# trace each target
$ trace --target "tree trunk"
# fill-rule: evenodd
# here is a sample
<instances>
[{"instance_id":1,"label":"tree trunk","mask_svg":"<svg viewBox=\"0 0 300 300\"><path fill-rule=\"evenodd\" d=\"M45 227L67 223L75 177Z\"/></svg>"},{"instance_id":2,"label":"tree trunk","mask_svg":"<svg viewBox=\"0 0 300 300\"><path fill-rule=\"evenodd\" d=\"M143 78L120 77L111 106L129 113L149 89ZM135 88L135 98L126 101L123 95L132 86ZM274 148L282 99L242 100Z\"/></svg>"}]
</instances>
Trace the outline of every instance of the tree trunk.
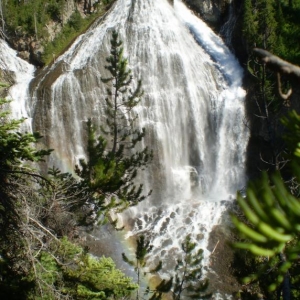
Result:
<instances>
[{"instance_id":1,"label":"tree trunk","mask_svg":"<svg viewBox=\"0 0 300 300\"><path fill-rule=\"evenodd\" d=\"M284 300L291 300L291 291L290 280L290 276L288 272L286 272L283 282L281 286L282 298ZM280 253L279 255L280 257L281 263L284 263L286 261L286 257L284 253Z\"/></svg>"},{"instance_id":2,"label":"tree trunk","mask_svg":"<svg viewBox=\"0 0 300 300\"><path fill-rule=\"evenodd\" d=\"M282 292L283 300L289 300L293 299L291 297L290 278L289 273L287 272L284 277L284 280L282 286Z\"/></svg>"}]
</instances>

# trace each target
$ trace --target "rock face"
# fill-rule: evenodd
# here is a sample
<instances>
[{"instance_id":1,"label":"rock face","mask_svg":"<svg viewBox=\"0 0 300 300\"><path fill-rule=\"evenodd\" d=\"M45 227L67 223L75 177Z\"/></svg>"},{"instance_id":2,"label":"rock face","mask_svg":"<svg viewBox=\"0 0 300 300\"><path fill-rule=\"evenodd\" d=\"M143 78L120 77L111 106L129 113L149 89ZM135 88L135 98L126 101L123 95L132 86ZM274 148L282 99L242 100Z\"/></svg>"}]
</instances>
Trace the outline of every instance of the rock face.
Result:
<instances>
[{"instance_id":1,"label":"rock face","mask_svg":"<svg viewBox=\"0 0 300 300\"><path fill-rule=\"evenodd\" d=\"M184 1L191 9L200 14L201 17L208 23L212 26L212 27L219 28L229 5L231 2L231 0L184 0Z\"/></svg>"},{"instance_id":2,"label":"rock face","mask_svg":"<svg viewBox=\"0 0 300 300\"><path fill-rule=\"evenodd\" d=\"M37 36L28 34L20 27L16 28L14 32L8 34L8 42L12 48L18 52L18 56L34 65L39 67L43 67L42 55L44 51L44 44L54 40L56 36L60 33L63 27L69 20L72 14L77 10L81 15L84 18L95 11L95 6L100 0L64 0L64 10L62 15L58 19L49 21L46 25L45 23L43 30L48 34L44 35L44 34Z\"/></svg>"}]
</instances>

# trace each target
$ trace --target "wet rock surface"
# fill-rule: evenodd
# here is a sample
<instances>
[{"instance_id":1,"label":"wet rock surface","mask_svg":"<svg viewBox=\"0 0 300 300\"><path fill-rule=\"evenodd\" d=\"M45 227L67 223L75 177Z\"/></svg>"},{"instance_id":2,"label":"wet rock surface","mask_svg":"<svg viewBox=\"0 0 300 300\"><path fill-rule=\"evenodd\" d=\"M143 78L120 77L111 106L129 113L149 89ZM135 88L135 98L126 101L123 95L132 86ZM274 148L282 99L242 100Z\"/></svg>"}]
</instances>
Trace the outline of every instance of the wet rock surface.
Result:
<instances>
[{"instance_id":1,"label":"wet rock surface","mask_svg":"<svg viewBox=\"0 0 300 300\"><path fill-rule=\"evenodd\" d=\"M209 239L208 250L211 251L209 266L204 266L204 268L208 270L209 285L209 289L213 292L222 290L222 294L228 295L224 297L231 295L233 296L241 289L241 285L238 280L234 275L233 263L234 257L234 252L230 244L233 240L234 236L231 230L231 223L228 211L224 215L220 224L215 226L212 231ZM233 206L234 204L230 205Z\"/></svg>"},{"instance_id":2,"label":"wet rock surface","mask_svg":"<svg viewBox=\"0 0 300 300\"><path fill-rule=\"evenodd\" d=\"M215 27L219 28L226 12L231 1L229 0L185 0L182 2L184 2L195 12L199 14L201 18L202 18L208 23L212 26Z\"/></svg>"}]
</instances>

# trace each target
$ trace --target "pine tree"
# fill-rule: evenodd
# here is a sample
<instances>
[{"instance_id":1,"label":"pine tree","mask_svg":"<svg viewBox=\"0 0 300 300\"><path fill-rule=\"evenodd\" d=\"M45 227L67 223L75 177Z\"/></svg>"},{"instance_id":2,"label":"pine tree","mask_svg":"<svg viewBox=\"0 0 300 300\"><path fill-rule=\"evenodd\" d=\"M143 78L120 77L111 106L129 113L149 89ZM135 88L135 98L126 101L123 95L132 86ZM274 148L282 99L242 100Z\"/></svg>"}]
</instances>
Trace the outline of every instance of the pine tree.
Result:
<instances>
[{"instance_id":1,"label":"pine tree","mask_svg":"<svg viewBox=\"0 0 300 300\"><path fill-rule=\"evenodd\" d=\"M247 45L252 49L256 42L256 39L258 27L257 15L256 15L253 7L252 0L246 0L244 1L244 5L243 28L243 35L247 42Z\"/></svg>"},{"instance_id":2,"label":"pine tree","mask_svg":"<svg viewBox=\"0 0 300 300\"><path fill-rule=\"evenodd\" d=\"M177 264L175 270L176 274L175 277L175 281L173 287L173 296L174 300L181 300L184 293L184 298L201 299L208 299L211 297L211 293L206 293L208 286L208 280L202 280L202 267L201 262L203 258L203 250L201 249L195 252L196 243L191 241L190 234L185 239L184 243L182 243L183 256L182 259L177 260Z\"/></svg>"},{"instance_id":3,"label":"pine tree","mask_svg":"<svg viewBox=\"0 0 300 300\"><path fill-rule=\"evenodd\" d=\"M42 137L37 133L22 133L18 131L19 128L24 119L16 120L9 118L10 111L5 109L9 102L9 101L0 98L0 226L5 229L6 223L12 225L17 226L18 222L18 215L16 210L17 204L17 200L15 199L14 190L16 188L15 181L21 177L34 178L41 178L41 176L25 163L38 162L42 161L45 156L50 154L51 150L37 150L34 146L39 140Z\"/></svg>"},{"instance_id":4,"label":"pine tree","mask_svg":"<svg viewBox=\"0 0 300 300\"><path fill-rule=\"evenodd\" d=\"M147 255L149 255L153 247L148 240L146 240L145 236L141 235L137 240L137 244L135 254L135 260L130 260L123 252L122 254L123 260L130 265L133 266L137 274L137 283L139 287L141 283L141 274L145 275L148 273L145 270L147 262ZM148 295L150 300L160 300L163 294L169 292L172 286L173 282L173 277L168 280L162 280L153 290L147 287L145 291L144 296ZM162 266L161 260L154 269L147 271L152 274L156 273L160 270ZM140 287L137 291L136 298L138 300L141 298L140 293Z\"/></svg>"},{"instance_id":5,"label":"pine tree","mask_svg":"<svg viewBox=\"0 0 300 300\"><path fill-rule=\"evenodd\" d=\"M150 242L146 240L144 235L141 235L137 240L137 244L135 254L135 261L129 259L125 254L126 253L122 253L123 260L130 265L133 266L137 274L137 282L138 286L140 286L141 280L141 274L143 269L146 265L146 256L149 254L153 247L150 243ZM138 300L140 299L139 288L137 291L136 299Z\"/></svg>"},{"instance_id":6,"label":"pine tree","mask_svg":"<svg viewBox=\"0 0 300 300\"><path fill-rule=\"evenodd\" d=\"M73 296L73 299L83 299L81 300L90 299L100 300L109 299L123 299L129 296L138 286L132 282L132 279L128 277L122 272L116 268L115 264L111 258L101 257L99 259L87 254L83 254L76 262L73 266L68 266L63 269L63 273L65 281L66 290L68 294Z\"/></svg>"},{"instance_id":7,"label":"pine tree","mask_svg":"<svg viewBox=\"0 0 300 300\"><path fill-rule=\"evenodd\" d=\"M148 165L152 158L152 154L146 147L139 151L138 145L143 139L145 135L145 129L140 129L136 127L136 123L138 116L134 113L134 109L140 101L143 93L141 89L141 82L139 79L135 89L132 88L133 80L130 69L128 69L128 61L123 56L122 42L118 39L118 33L114 31L112 34L110 55L106 60L108 64L104 67L108 70L110 76L106 78L102 78L102 82L107 85L106 109L105 124L101 126L101 135L96 138L96 130L90 118L87 123L87 132L88 136L87 151L87 161L81 160L79 165L76 169L77 174L81 177L91 190L97 191L98 199L96 202L97 207L100 211L115 208L122 210L129 206L134 205L143 200L148 196L143 194L143 184L136 185L135 180L139 171L144 169Z\"/></svg>"},{"instance_id":8,"label":"pine tree","mask_svg":"<svg viewBox=\"0 0 300 300\"><path fill-rule=\"evenodd\" d=\"M0 238L0 271L1 275L0 286L0 298L20 299L24 299L27 291L31 290L34 285L34 280L28 274L31 268L31 264L28 255L25 233L26 229L22 227L28 216L24 214L28 209L27 204L34 202L35 198L31 190L30 186L36 184L39 180L43 180L39 173L34 170L31 163L42 161L45 155L50 154L51 150L37 150L35 145L39 140L41 136L37 133L22 133L18 131L20 126L24 119L18 120L11 119L9 110L7 109L8 101L0 98L0 229L1 233Z\"/></svg>"},{"instance_id":9,"label":"pine tree","mask_svg":"<svg viewBox=\"0 0 300 300\"><path fill-rule=\"evenodd\" d=\"M258 13L259 31L258 42L258 46L263 48L276 53L277 31L277 23L275 15L276 15L274 7L274 2L271 0L258 0L257 3Z\"/></svg>"},{"instance_id":10,"label":"pine tree","mask_svg":"<svg viewBox=\"0 0 300 300\"><path fill-rule=\"evenodd\" d=\"M9 113L4 107L8 102L0 99L0 232L0 299L7 299L104 299L116 299L125 297L138 287L118 269L110 258L95 258L86 253L83 249L64 236L68 235L74 239L74 229L82 219L80 213L85 217L85 204L91 195L78 181L69 174L63 173L56 169L49 170L49 176L43 178L33 167L31 162L39 162L52 151L48 150L37 150L35 146L40 137L38 133L31 134L18 132L19 126L23 120L10 120Z\"/></svg>"}]
</instances>

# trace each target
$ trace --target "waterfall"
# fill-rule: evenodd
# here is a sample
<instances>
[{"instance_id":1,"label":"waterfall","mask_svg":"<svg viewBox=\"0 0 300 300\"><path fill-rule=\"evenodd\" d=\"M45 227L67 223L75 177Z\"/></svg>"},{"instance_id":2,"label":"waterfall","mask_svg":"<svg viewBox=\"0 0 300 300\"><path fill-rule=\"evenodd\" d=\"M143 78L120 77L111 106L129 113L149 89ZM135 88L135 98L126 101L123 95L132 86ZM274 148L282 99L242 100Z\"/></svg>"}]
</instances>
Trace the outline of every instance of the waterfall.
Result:
<instances>
[{"instance_id":1,"label":"waterfall","mask_svg":"<svg viewBox=\"0 0 300 300\"><path fill-rule=\"evenodd\" d=\"M26 108L34 129L40 131L45 137L44 141L47 147L55 149L55 155L49 161L50 166L55 165L65 171L69 171L73 169L77 159L85 155L84 144L86 140L84 123L90 116L96 123L101 124L105 110L105 88L99 79L106 75L104 65L109 52L111 32L116 29L124 43L124 49L135 79L142 78L144 93L144 97L136 110L139 115L140 126L146 128L145 144L154 152L154 162L139 179L144 185L146 191L153 189L151 197L120 216L125 225L129 223L127 236L146 232L154 246L152 258L159 257L167 264L166 268L172 269L173 260L180 251L183 238L189 233L202 249L203 247L207 265L210 252L207 248L209 234L214 226L218 224L229 200L245 185L245 154L248 137L248 132L244 122L244 91L241 87L243 72L237 61L217 35L203 22L199 19L179 0L174 0L173 6L166 0L118 0L108 13L77 39L67 52L60 57L51 67L43 71L31 84L30 104L27 100L28 94L27 89L23 89L25 95L19 96L17 91L11 93L13 97ZM32 75L23 82L28 85ZM33 74L32 69L26 74Z\"/></svg>"},{"instance_id":2,"label":"waterfall","mask_svg":"<svg viewBox=\"0 0 300 300\"><path fill-rule=\"evenodd\" d=\"M12 116L16 119L24 118L26 119L22 126L23 130L31 131L31 125L30 110L28 105L30 101L29 92L29 84L33 78L34 74L35 68L17 56L16 52L7 45L4 41L0 39L0 69L7 73L5 74L10 77L13 84L9 89L7 99L12 100L10 106L11 106Z\"/></svg>"},{"instance_id":3,"label":"waterfall","mask_svg":"<svg viewBox=\"0 0 300 300\"><path fill-rule=\"evenodd\" d=\"M232 32L236 24L237 20L237 15L234 1L230 0L229 7L228 18L227 20L222 27L220 31L220 35L223 36L225 42L227 46L232 48Z\"/></svg>"}]
</instances>

